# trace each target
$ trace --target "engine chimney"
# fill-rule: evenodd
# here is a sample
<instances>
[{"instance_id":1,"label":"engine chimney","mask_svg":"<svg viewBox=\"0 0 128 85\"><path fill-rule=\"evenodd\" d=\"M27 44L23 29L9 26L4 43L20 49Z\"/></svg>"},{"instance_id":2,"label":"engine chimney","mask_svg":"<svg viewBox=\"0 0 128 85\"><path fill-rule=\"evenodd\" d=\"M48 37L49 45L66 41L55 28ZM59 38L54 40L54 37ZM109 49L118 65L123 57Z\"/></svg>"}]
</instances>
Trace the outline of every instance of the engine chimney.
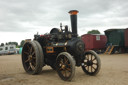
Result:
<instances>
[{"instance_id":1,"label":"engine chimney","mask_svg":"<svg viewBox=\"0 0 128 85\"><path fill-rule=\"evenodd\" d=\"M69 10L71 21L72 32L74 37L77 37L77 15L78 11L76 10L71 10L70 12Z\"/></svg>"}]
</instances>

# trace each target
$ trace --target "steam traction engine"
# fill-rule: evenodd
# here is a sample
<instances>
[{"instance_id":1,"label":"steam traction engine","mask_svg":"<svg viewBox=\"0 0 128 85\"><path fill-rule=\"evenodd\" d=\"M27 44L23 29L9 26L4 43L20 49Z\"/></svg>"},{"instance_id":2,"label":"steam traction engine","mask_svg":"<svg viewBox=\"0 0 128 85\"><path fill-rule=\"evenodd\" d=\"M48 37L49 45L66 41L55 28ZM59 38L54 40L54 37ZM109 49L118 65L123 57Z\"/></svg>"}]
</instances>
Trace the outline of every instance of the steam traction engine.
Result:
<instances>
[{"instance_id":1,"label":"steam traction engine","mask_svg":"<svg viewBox=\"0 0 128 85\"><path fill-rule=\"evenodd\" d=\"M75 73L75 66L81 66L83 70L86 74L92 75L96 75L99 71L101 66L100 61L100 59L97 54L93 51L89 51L85 52L85 45L81 39L79 37L78 39L77 30L77 15L78 11L76 10L72 10L68 13L70 13L71 21L72 31L73 32L69 31L68 26L65 26L63 30L62 27L62 25L60 25L60 29L56 28L53 28L50 32L49 34L39 35L34 35L34 40L29 42L26 42L23 47L22 54L22 60L23 66L26 72L30 74L38 74L42 71L42 67L46 65L52 66L51 67L55 70L56 70L61 79L68 81L72 80L73 77Z\"/></svg>"}]
</instances>

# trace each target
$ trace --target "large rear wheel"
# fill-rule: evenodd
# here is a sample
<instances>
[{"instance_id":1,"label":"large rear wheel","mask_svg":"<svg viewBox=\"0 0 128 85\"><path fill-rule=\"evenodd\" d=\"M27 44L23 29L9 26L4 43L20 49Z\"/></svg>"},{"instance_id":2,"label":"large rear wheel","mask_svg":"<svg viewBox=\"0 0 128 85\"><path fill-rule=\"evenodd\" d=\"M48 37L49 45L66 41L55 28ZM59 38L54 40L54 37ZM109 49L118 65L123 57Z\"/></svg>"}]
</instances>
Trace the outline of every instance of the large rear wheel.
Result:
<instances>
[{"instance_id":1,"label":"large rear wheel","mask_svg":"<svg viewBox=\"0 0 128 85\"><path fill-rule=\"evenodd\" d=\"M85 58L82 64L82 68L85 73L89 75L93 75L92 76L97 74L99 71L101 67L101 62L99 57L96 52L95 52L91 50L90 50L86 52L85 53Z\"/></svg>"},{"instance_id":2,"label":"large rear wheel","mask_svg":"<svg viewBox=\"0 0 128 85\"><path fill-rule=\"evenodd\" d=\"M44 61L43 51L40 45L37 41L33 41L29 42L26 42L23 47L22 54L22 63L24 68L27 73L32 74L37 74L41 72L42 70L42 68Z\"/></svg>"},{"instance_id":3,"label":"large rear wheel","mask_svg":"<svg viewBox=\"0 0 128 85\"><path fill-rule=\"evenodd\" d=\"M57 69L56 67L58 74L62 80L69 81L71 81L73 77L75 74L75 61L72 56L68 53L67 52L63 52L59 54L56 61L56 65Z\"/></svg>"}]
</instances>

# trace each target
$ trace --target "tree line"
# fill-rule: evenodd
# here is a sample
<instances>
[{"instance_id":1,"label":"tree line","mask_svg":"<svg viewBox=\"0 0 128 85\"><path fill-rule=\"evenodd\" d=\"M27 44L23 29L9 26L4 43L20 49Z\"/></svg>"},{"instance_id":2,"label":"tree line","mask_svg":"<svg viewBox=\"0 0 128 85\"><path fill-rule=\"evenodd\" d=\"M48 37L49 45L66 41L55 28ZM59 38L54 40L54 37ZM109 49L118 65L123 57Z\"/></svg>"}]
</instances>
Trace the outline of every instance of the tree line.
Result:
<instances>
[{"instance_id":1,"label":"tree line","mask_svg":"<svg viewBox=\"0 0 128 85\"><path fill-rule=\"evenodd\" d=\"M20 43L20 45L18 45L18 42L11 42L1 43L0 46L9 45L16 45L17 48L23 47L23 46L25 42L25 40L22 40Z\"/></svg>"}]
</instances>

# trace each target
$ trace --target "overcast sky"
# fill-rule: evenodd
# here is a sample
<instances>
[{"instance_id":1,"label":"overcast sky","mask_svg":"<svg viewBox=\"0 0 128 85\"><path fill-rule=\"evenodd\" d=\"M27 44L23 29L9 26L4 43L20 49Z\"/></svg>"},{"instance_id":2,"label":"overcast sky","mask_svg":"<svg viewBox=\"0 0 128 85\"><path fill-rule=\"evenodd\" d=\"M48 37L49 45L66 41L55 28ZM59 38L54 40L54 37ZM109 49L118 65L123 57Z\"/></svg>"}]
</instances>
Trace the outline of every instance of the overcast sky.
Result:
<instances>
[{"instance_id":1,"label":"overcast sky","mask_svg":"<svg viewBox=\"0 0 128 85\"><path fill-rule=\"evenodd\" d=\"M87 31L94 29L95 29L99 30L103 35L104 31L104 30L112 28L127 28L128 26L128 0L0 0L0 43L5 42L13 41L17 41L19 44L21 40L26 39L33 38L33 35L39 32L39 34L43 34L47 32L50 32L51 29L55 27L59 28L59 25L62 21L63 25L69 25L70 29L71 28L70 23L70 18L68 12L73 9L75 9L79 11L78 18L78 34L81 35L87 33Z\"/></svg>"}]
</instances>

